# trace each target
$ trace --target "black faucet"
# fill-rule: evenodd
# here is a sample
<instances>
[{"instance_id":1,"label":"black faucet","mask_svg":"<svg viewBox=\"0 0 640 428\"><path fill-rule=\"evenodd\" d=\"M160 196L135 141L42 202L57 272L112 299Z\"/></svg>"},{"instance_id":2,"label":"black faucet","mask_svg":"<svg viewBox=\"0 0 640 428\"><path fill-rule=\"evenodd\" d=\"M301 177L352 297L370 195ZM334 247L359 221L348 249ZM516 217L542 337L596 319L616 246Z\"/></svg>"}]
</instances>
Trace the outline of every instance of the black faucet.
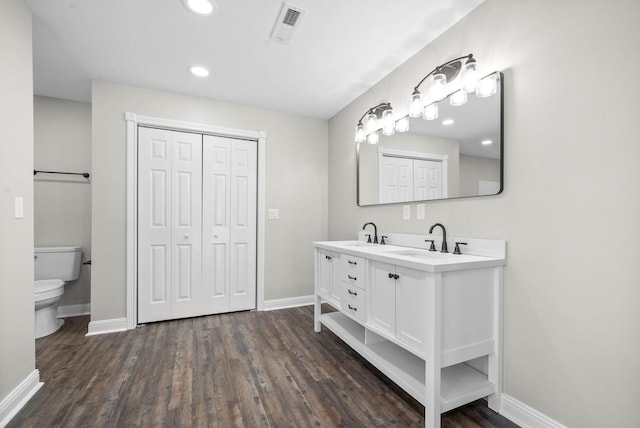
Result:
<instances>
[{"instance_id":1,"label":"black faucet","mask_svg":"<svg viewBox=\"0 0 640 428\"><path fill-rule=\"evenodd\" d=\"M378 243L377 227L376 226L373 222L368 222L363 225L362 230L365 230L366 226L371 225L373 226L374 230L374 236L373 243L376 244ZM371 237L370 235L366 235L368 236L368 240L367 242L371 243Z\"/></svg>"},{"instance_id":2,"label":"black faucet","mask_svg":"<svg viewBox=\"0 0 640 428\"><path fill-rule=\"evenodd\" d=\"M438 226L442 229L443 236L442 243L441 251L440 252L444 253L448 253L447 243L446 230L444 226L440 223L435 223L429 230L429 234L431 234L432 233L434 228Z\"/></svg>"}]
</instances>

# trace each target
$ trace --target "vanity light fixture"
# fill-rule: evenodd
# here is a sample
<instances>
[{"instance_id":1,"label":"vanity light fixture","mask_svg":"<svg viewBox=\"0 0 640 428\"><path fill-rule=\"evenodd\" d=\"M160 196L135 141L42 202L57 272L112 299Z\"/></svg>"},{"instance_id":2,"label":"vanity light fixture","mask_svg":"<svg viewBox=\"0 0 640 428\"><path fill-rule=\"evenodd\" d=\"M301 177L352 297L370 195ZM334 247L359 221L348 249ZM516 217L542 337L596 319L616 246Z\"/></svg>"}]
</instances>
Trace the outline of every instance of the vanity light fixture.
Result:
<instances>
[{"instance_id":1,"label":"vanity light fixture","mask_svg":"<svg viewBox=\"0 0 640 428\"><path fill-rule=\"evenodd\" d=\"M433 103L428 105L424 107L423 116L424 120L433 120L437 119L439 115L439 110L437 101Z\"/></svg>"},{"instance_id":2,"label":"vanity light fixture","mask_svg":"<svg viewBox=\"0 0 640 428\"><path fill-rule=\"evenodd\" d=\"M378 132L382 129L383 134L388 135L395 133L396 128L396 124L393 118L393 109L390 103L381 103L367 110L360 118L355 129L355 142L360 143L367 141L370 144L377 144L379 140Z\"/></svg>"},{"instance_id":3,"label":"vanity light fixture","mask_svg":"<svg viewBox=\"0 0 640 428\"><path fill-rule=\"evenodd\" d=\"M183 0L186 7L192 12L201 15L210 15L214 13L217 8L215 2L212 0Z\"/></svg>"},{"instance_id":4,"label":"vanity light fixture","mask_svg":"<svg viewBox=\"0 0 640 428\"><path fill-rule=\"evenodd\" d=\"M461 89L451 94L450 99L450 105L453 106L461 106L467 103L468 99L468 97L467 92L463 89Z\"/></svg>"},{"instance_id":5,"label":"vanity light fixture","mask_svg":"<svg viewBox=\"0 0 640 428\"><path fill-rule=\"evenodd\" d=\"M409 115L412 117L419 117L421 114L425 120L432 120L437 118L437 113L434 118L433 106L428 111L424 103L430 100L430 105L437 105L436 103L444 99L449 95L452 83L460 76L459 91L454 93L451 97L450 102L452 106L460 106L465 104L468 98L467 93L475 91L478 86L479 79L477 69L477 62L473 57L473 53L462 57L456 58L436 67L418 82L411 96ZM429 79L430 87L428 92L429 96L429 100L425 100L420 91L420 86Z\"/></svg>"},{"instance_id":6,"label":"vanity light fixture","mask_svg":"<svg viewBox=\"0 0 640 428\"><path fill-rule=\"evenodd\" d=\"M498 85L497 80L495 73L490 75L483 78L479 81L478 86L476 90L476 96L482 98L488 97L496 94Z\"/></svg>"},{"instance_id":7,"label":"vanity light fixture","mask_svg":"<svg viewBox=\"0 0 640 428\"><path fill-rule=\"evenodd\" d=\"M190 72L194 75L198 77L202 77L203 78L209 76L209 70L206 68L202 66L195 65L190 67Z\"/></svg>"},{"instance_id":8,"label":"vanity light fixture","mask_svg":"<svg viewBox=\"0 0 640 428\"><path fill-rule=\"evenodd\" d=\"M409 116L405 116L396 121L395 130L400 133L407 132L409 129Z\"/></svg>"}]
</instances>

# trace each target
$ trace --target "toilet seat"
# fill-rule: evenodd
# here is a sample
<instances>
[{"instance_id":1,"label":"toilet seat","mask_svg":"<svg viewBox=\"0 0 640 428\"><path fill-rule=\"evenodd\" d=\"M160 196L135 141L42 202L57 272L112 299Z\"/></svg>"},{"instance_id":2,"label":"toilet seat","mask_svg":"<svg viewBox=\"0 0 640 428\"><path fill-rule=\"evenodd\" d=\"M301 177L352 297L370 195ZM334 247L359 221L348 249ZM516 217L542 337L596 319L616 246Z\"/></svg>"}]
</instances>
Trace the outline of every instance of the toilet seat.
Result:
<instances>
[{"instance_id":1,"label":"toilet seat","mask_svg":"<svg viewBox=\"0 0 640 428\"><path fill-rule=\"evenodd\" d=\"M64 293L64 282L59 279L47 279L45 280L36 280L34 284L34 293L36 302L60 296Z\"/></svg>"}]
</instances>

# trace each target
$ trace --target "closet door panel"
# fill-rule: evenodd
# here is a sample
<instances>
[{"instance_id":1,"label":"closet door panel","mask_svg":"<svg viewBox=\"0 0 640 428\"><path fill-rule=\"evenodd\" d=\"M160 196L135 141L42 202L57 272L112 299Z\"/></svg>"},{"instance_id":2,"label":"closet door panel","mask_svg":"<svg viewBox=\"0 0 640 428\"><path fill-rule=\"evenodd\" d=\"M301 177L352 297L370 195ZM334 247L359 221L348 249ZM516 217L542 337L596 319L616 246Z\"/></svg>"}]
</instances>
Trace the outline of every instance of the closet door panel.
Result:
<instances>
[{"instance_id":1,"label":"closet door panel","mask_svg":"<svg viewBox=\"0 0 640 428\"><path fill-rule=\"evenodd\" d=\"M142 323L167 319L171 317L171 280L172 274L171 257L172 221L171 198L171 135L169 131L145 128L139 128L139 135L138 222L138 322Z\"/></svg>"},{"instance_id":2,"label":"closet door panel","mask_svg":"<svg viewBox=\"0 0 640 428\"><path fill-rule=\"evenodd\" d=\"M231 261L230 304L230 311L255 309L256 283L256 238L257 182L257 147L255 143L241 140L230 140L231 146L231 193L233 197L231 201L231 220L230 229Z\"/></svg>"},{"instance_id":3,"label":"closet door panel","mask_svg":"<svg viewBox=\"0 0 640 428\"><path fill-rule=\"evenodd\" d=\"M230 275L229 270L230 250L229 246L230 194L231 146L227 140L218 137L204 136L203 145L203 283L212 305L213 313L229 312L229 287Z\"/></svg>"}]
</instances>

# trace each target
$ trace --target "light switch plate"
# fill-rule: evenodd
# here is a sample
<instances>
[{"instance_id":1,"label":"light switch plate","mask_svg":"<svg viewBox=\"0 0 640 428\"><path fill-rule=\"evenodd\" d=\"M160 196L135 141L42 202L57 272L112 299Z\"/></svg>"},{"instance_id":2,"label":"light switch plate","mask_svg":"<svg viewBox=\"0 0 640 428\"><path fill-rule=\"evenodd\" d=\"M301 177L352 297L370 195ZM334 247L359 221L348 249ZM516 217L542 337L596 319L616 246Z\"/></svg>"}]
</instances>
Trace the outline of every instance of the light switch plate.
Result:
<instances>
[{"instance_id":1,"label":"light switch plate","mask_svg":"<svg viewBox=\"0 0 640 428\"><path fill-rule=\"evenodd\" d=\"M411 206L409 205L403 205L403 220L410 220L411 216Z\"/></svg>"},{"instance_id":2,"label":"light switch plate","mask_svg":"<svg viewBox=\"0 0 640 428\"><path fill-rule=\"evenodd\" d=\"M273 220L278 220L279 218L279 209L269 209L268 212L268 219Z\"/></svg>"},{"instance_id":3,"label":"light switch plate","mask_svg":"<svg viewBox=\"0 0 640 428\"><path fill-rule=\"evenodd\" d=\"M417 209L416 218L420 220L424 220L425 218L425 204L417 204Z\"/></svg>"},{"instance_id":4,"label":"light switch plate","mask_svg":"<svg viewBox=\"0 0 640 428\"><path fill-rule=\"evenodd\" d=\"M14 216L16 219L20 219L24 218L24 202L23 197L15 197L14 211Z\"/></svg>"}]
</instances>

